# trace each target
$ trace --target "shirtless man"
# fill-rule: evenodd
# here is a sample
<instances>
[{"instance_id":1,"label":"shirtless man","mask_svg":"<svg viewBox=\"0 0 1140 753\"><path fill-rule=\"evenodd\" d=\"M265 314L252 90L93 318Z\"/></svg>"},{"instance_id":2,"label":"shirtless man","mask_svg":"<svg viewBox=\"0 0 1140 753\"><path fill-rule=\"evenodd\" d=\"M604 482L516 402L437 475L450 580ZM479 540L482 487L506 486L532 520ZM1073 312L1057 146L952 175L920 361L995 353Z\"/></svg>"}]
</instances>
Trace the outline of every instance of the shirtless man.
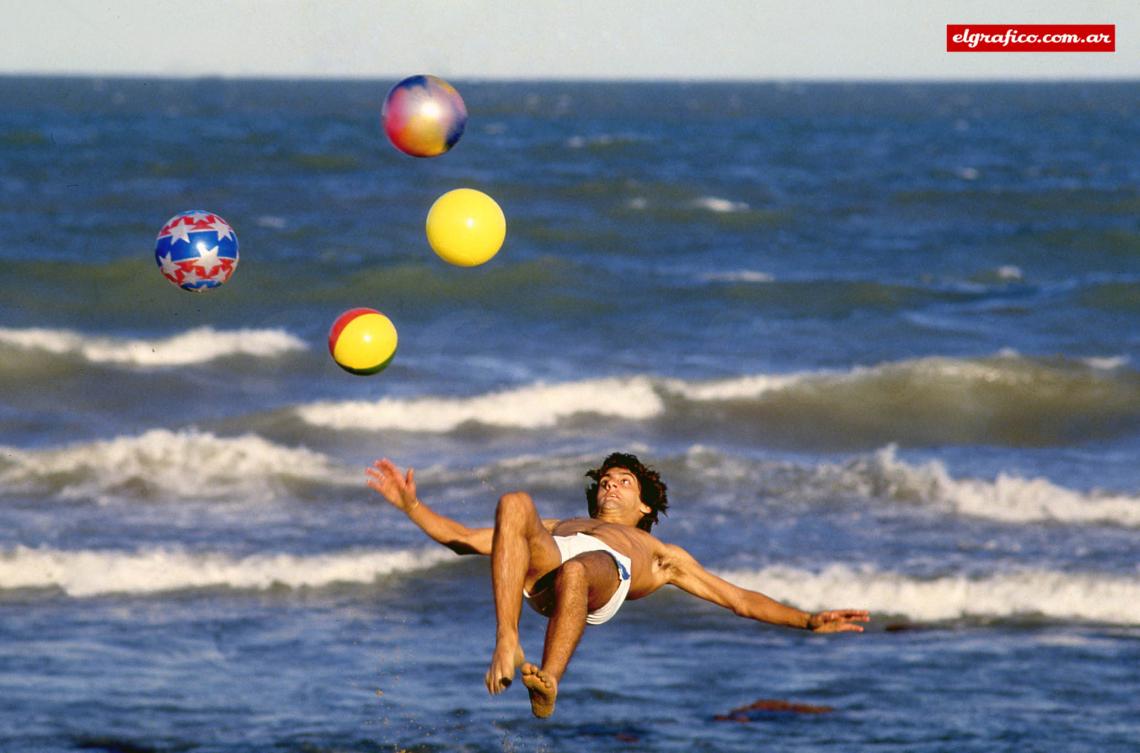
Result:
<instances>
[{"instance_id":1,"label":"shirtless man","mask_svg":"<svg viewBox=\"0 0 1140 753\"><path fill-rule=\"evenodd\" d=\"M377 460L367 471L368 485L416 523L429 537L460 554L490 555L492 562L492 584L497 624L496 643L485 681L490 694L502 693L511 683L519 668L536 717L548 717L553 713L558 686L587 623L599 624L611 618L626 599L640 599L669 584L753 620L821 632L861 632L870 615L864 610L847 609L809 613L787 606L762 594L738 587L707 571L683 548L662 542L648 532L668 505L663 481L633 455L613 453L596 469L586 473L595 482L587 491L590 518L541 519L530 496L520 491L503 495L497 505L494 528L470 528L433 511L417 497L413 468L404 474L388 459ZM519 641L518 627L523 598L548 619L541 667L526 662Z\"/></svg>"}]
</instances>

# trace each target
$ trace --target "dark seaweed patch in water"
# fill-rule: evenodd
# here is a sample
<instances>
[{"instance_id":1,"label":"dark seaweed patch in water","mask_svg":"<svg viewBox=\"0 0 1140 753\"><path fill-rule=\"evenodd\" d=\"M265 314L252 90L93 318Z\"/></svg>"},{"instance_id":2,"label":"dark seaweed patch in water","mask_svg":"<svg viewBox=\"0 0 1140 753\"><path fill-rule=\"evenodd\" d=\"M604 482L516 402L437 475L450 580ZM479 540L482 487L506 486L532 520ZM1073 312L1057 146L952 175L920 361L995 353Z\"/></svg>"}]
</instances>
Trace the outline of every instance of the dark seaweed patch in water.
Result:
<instances>
[{"instance_id":1,"label":"dark seaweed patch in water","mask_svg":"<svg viewBox=\"0 0 1140 753\"><path fill-rule=\"evenodd\" d=\"M727 721L745 723L769 719L777 715L817 715L830 713L835 710L829 706L808 704L775 699L760 699L748 705L732 709L726 714L718 714L712 718L716 721Z\"/></svg>"},{"instance_id":2,"label":"dark seaweed patch in water","mask_svg":"<svg viewBox=\"0 0 1140 753\"><path fill-rule=\"evenodd\" d=\"M157 743L139 742L113 736L93 735L95 736L82 736L75 739L76 747L83 750L98 750L110 753L176 753L194 748L196 745L185 742L161 742Z\"/></svg>"}]
</instances>

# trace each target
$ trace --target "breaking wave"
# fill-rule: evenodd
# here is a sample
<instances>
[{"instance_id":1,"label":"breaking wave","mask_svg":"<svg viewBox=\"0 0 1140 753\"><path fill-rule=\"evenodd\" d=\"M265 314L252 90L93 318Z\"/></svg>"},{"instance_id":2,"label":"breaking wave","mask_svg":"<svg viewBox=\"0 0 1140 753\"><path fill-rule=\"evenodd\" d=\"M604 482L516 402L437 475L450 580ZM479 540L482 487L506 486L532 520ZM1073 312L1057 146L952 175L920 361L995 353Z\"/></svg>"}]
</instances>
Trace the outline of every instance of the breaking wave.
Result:
<instances>
[{"instance_id":1,"label":"breaking wave","mask_svg":"<svg viewBox=\"0 0 1140 753\"><path fill-rule=\"evenodd\" d=\"M931 508L947 514L974 517L1014 524L1055 523L1066 525L1101 525L1140 529L1140 496L1133 493L1096 489L1085 491L1064 487L1045 478L1028 478L1011 473L1000 473L994 478L954 477L943 462L932 460L911 464L899 458L897 448L890 446L843 461L806 465L777 461L755 461L727 455L696 445L681 460L683 473L705 488L704 499L721 499L735 508L743 499L764 499L780 503L828 506L852 503L859 505L869 503Z\"/></svg>"},{"instance_id":2,"label":"breaking wave","mask_svg":"<svg viewBox=\"0 0 1140 753\"><path fill-rule=\"evenodd\" d=\"M223 588L261 591L276 587L299 588L318 588L338 584L369 584L381 576L425 570L455 555L438 548L385 551L351 551L305 556L277 553L236 557L219 553L193 553L177 549L155 548L131 552L88 550L64 550L18 546L0 553L0 591L20 589L57 589L72 597L88 597L109 594L132 594L141 595L209 588Z\"/></svg>"},{"instance_id":3,"label":"breaking wave","mask_svg":"<svg viewBox=\"0 0 1140 753\"><path fill-rule=\"evenodd\" d=\"M1140 497L1104 491L1082 492L1060 486L1044 478L1026 478L1001 472L994 480L953 478L942 462L932 460L919 465L912 465L897 459L895 447L887 447L871 456L861 457L840 466L822 466L817 472L817 478L833 488L896 501L924 503L946 508L957 514L1015 523L1056 522L1071 524L1103 523L1127 527L1140 527Z\"/></svg>"},{"instance_id":4,"label":"breaking wave","mask_svg":"<svg viewBox=\"0 0 1140 753\"><path fill-rule=\"evenodd\" d=\"M280 329L247 329L220 331L206 326L164 338L134 339L88 335L74 330L38 328L16 329L0 327L0 347L39 352L52 355L80 359L90 363L126 367L162 368L199 364L238 355L260 358L274 358L290 352L307 350L307 345L302 340Z\"/></svg>"},{"instance_id":5,"label":"breaking wave","mask_svg":"<svg viewBox=\"0 0 1140 753\"><path fill-rule=\"evenodd\" d=\"M647 420L660 415L665 407L651 379L638 377L627 379L603 379L552 385L538 385L466 398L443 398L383 399L376 401L319 402L295 408L296 415L311 425L340 430L396 430L433 433L448 433L467 423L522 429L546 428L570 417L589 413L630 420Z\"/></svg>"},{"instance_id":6,"label":"breaking wave","mask_svg":"<svg viewBox=\"0 0 1140 753\"><path fill-rule=\"evenodd\" d=\"M891 616L922 622L954 620L1037 619L1131 625L1140 625L1140 581L1134 578L1036 569L974 577L955 575L925 578L874 569L833 565L817 572L781 566L718 572L732 582L808 610L854 606L868 609L879 619ZM18 546L0 552L0 592L19 590L55 590L76 598L116 594L147 596L202 589L261 591L279 588L296 589L369 584L387 575L414 574L455 558L438 547L390 550L351 550L312 555L272 553L241 556L158 547L134 551L66 550Z\"/></svg>"},{"instance_id":7,"label":"breaking wave","mask_svg":"<svg viewBox=\"0 0 1140 753\"><path fill-rule=\"evenodd\" d=\"M1140 379L1134 371L1118 368L1108 370L1073 361L1046 361L1005 354L982 359L922 358L838 371L748 375L724 380L696 381L639 376L532 385L505 391L460 398L433 396L373 401L316 402L291 409L307 424L338 430L448 433L468 423L514 431L547 428L586 414L627 421L661 421L678 430L688 429L697 437L712 433L767 443L825 449L879 447L892 443L914 446L954 444L994 444L1016 446L1061 445L1140 429Z\"/></svg>"},{"instance_id":8,"label":"breaking wave","mask_svg":"<svg viewBox=\"0 0 1140 753\"><path fill-rule=\"evenodd\" d=\"M204 432L155 429L142 434L39 450L0 448L0 488L9 493L58 496L63 499L162 499L250 499L261 500L297 492L296 485L359 484L359 471L347 472L323 454L306 449L281 446L252 434L225 438Z\"/></svg>"},{"instance_id":9,"label":"breaking wave","mask_svg":"<svg viewBox=\"0 0 1140 753\"><path fill-rule=\"evenodd\" d=\"M728 580L807 610L850 607L867 608L874 614L901 616L915 621L928 622L963 619L1005 619L1042 618L1051 620L1140 625L1140 579L1089 573L1071 573L1039 569L995 574L980 578L957 575L922 578L868 568L858 569L835 565L816 573L782 566L752 571L723 571L718 574Z\"/></svg>"}]
</instances>

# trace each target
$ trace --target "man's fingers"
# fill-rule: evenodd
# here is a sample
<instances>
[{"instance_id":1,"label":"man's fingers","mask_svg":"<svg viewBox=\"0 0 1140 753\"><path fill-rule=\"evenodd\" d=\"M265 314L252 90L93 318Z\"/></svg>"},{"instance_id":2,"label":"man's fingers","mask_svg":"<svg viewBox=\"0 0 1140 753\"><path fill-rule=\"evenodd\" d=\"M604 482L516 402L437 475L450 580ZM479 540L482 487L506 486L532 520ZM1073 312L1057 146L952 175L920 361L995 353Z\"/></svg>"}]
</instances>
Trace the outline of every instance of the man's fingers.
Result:
<instances>
[{"instance_id":1,"label":"man's fingers","mask_svg":"<svg viewBox=\"0 0 1140 753\"><path fill-rule=\"evenodd\" d=\"M399 478L400 474L394 464L386 458L374 461L371 467L365 469L368 475L378 479ZM409 469L409 479L410 477L411 469Z\"/></svg>"},{"instance_id":2,"label":"man's fingers","mask_svg":"<svg viewBox=\"0 0 1140 753\"><path fill-rule=\"evenodd\" d=\"M365 472L369 479L371 484L374 480L377 483L383 483L389 476L382 470L371 467L366 467Z\"/></svg>"},{"instance_id":3,"label":"man's fingers","mask_svg":"<svg viewBox=\"0 0 1140 753\"><path fill-rule=\"evenodd\" d=\"M829 633L838 632L863 632L863 627L853 623L870 621L870 613L866 610L843 609L845 610L834 610L818 613L814 617L818 622L815 632Z\"/></svg>"},{"instance_id":4,"label":"man's fingers","mask_svg":"<svg viewBox=\"0 0 1140 753\"><path fill-rule=\"evenodd\" d=\"M368 478L366 482L367 486L387 496L391 493L394 487L398 489L402 484L403 480L393 463L386 458L375 460L371 467L366 467L365 471Z\"/></svg>"},{"instance_id":5,"label":"man's fingers","mask_svg":"<svg viewBox=\"0 0 1140 753\"><path fill-rule=\"evenodd\" d=\"M826 621L844 620L845 621L870 621L870 615L868 611L862 610L844 609L846 610L834 610L822 613L819 617Z\"/></svg>"},{"instance_id":6,"label":"man's fingers","mask_svg":"<svg viewBox=\"0 0 1140 753\"><path fill-rule=\"evenodd\" d=\"M865 632L862 626L847 622L826 622L813 632L827 633L848 632Z\"/></svg>"},{"instance_id":7,"label":"man's fingers","mask_svg":"<svg viewBox=\"0 0 1140 753\"><path fill-rule=\"evenodd\" d=\"M391 461L387 458L382 458L374 461L372 465L365 468L367 478L366 485L383 495L390 502L404 510L409 503L408 498L415 499L415 487L414 470L409 467L405 474Z\"/></svg>"}]
</instances>

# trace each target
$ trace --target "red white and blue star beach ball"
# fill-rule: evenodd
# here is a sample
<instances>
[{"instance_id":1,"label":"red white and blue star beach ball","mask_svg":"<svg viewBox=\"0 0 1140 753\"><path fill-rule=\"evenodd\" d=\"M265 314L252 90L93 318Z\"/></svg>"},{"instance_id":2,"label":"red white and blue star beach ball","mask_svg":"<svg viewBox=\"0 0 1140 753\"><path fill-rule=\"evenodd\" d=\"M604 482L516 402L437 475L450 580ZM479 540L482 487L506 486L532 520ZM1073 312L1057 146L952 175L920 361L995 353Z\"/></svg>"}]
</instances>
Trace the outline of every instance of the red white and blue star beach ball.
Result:
<instances>
[{"instance_id":1,"label":"red white and blue star beach ball","mask_svg":"<svg viewBox=\"0 0 1140 753\"><path fill-rule=\"evenodd\" d=\"M238 261L238 242L235 231L223 218L211 212L200 210L192 210L175 215L164 224L156 239L155 259L164 276L173 284L192 292L203 292L224 284L235 271Z\"/></svg>"}]
</instances>

